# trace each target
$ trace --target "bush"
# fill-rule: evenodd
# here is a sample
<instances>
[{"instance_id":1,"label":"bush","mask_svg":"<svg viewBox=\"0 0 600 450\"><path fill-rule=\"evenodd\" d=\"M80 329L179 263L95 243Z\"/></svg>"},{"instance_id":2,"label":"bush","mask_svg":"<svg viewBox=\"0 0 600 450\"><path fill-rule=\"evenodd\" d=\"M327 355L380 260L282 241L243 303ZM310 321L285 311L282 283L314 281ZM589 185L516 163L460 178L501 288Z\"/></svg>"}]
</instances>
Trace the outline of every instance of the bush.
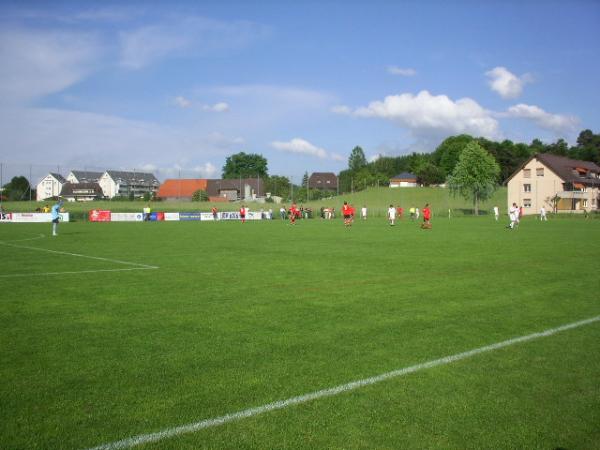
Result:
<instances>
[{"instance_id":1,"label":"bush","mask_svg":"<svg viewBox=\"0 0 600 450\"><path fill-rule=\"evenodd\" d=\"M198 190L193 193L192 197L192 201L197 202L201 202L208 201L208 195L206 191L202 190Z\"/></svg>"}]
</instances>

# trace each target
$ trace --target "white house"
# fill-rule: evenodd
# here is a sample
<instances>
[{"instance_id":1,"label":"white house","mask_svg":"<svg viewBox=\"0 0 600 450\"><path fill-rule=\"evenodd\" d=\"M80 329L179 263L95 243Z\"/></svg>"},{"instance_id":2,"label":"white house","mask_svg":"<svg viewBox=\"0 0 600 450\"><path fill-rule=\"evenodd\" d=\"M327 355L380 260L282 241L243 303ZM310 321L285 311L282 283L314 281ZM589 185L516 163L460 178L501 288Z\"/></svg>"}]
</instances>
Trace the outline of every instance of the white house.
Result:
<instances>
[{"instance_id":1,"label":"white house","mask_svg":"<svg viewBox=\"0 0 600 450\"><path fill-rule=\"evenodd\" d=\"M69 173L66 179L69 182L74 184L83 183L97 183L104 172L82 171L78 170L74 170Z\"/></svg>"},{"instance_id":2,"label":"white house","mask_svg":"<svg viewBox=\"0 0 600 450\"><path fill-rule=\"evenodd\" d=\"M600 167L593 162L577 160L547 153L541 153L533 156L523 163L507 181L508 191L508 208L514 203L523 207L525 215L538 214L542 206L548 211L563 212L572 212L597 211L600 207Z\"/></svg>"},{"instance_id":3,"label":"white house","mask_svg":"<svg viewBox=\"0 0 600 450\"><path fill-rule=\"evenodd\" d=\"M114 198L115 196L141 198L144 194L149 193L154 196L158 190L160 183L156 177L152 173L137 172L115 171L110 170L103 173L98 182L102 190L105 197L110 198Z\"/></svg>"},{"instance_id":4,"label":"white house","mask_svg":"<svg viewBox=\"0 0 600 450\"><path fill-rule=\"evenodd\" d=\"M36 201L42 201L50 198L59 196L61 192L63 185L68 182L63 176L57 173L50 173L40 181L37 185L36 192Z\"/></svg>"},{"instance_id":5,"label":"white house","mask_svg":"<svg viewBox=\"0 0 600 450\"><path fill-rule=\"evenodd\" d=\"M391 178L389 186L390 188L405 187L418 187L417 180L417 176L411 173L404 172Z\"/></svg>"}]
</instances>

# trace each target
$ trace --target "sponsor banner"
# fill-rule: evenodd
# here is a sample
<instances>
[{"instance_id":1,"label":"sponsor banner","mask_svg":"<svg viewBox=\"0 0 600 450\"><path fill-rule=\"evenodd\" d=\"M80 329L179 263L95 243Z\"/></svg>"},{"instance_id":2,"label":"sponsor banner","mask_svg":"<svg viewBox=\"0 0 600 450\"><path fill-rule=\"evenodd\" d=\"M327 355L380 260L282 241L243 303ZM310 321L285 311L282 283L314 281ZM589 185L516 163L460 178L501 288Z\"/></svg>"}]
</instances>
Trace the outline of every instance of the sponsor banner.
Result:
<instances>
[{"instance_id":1,"label":"sponsor banner","mask_svg":"<svg viewBox=\"0 0 600 450\"><path fill-rule=\"evenodd\" d=\"M167 221L179 221L180 219L180 213L165 212L164 215L164 220Z\"/></svg>"},{"instance_id":2,"label":"sponsor banner","mask_svg":"<svg viewBox=\"0 0 600 450\"><path fill-rule=\"evenodd\" d=\"M240 217L239 212L221 212L220 215L220 220L240 220Z\"/></svg>"},{"instance_id":3,"label":"sponsor banner","mask_svg":"<svg viewBox=\"0 0 600 450\"><path fill-rule=\"evenodd\" d=\"M203 221L213 221L214 219L213 214L211 213L202 212L204 213L200 213L201 219Z\"/></svg>"},{"instance_id":4,"label":"sponsor banner","mask_svg":"<svg viewBox=\"0 0 600 450\"><path fill-rule=\"evenodd\" d=\"M259 220L263 219L263 215L265 219L266 217L266 213L264 212L261 213L260 211L251 211L246 213L246 220Z\"/></svg>"},{"instance_id":5,"label":"sponsor banner","mask_svg":"<svg viewBox=\"0 0 600 450\"><path fill-rule=\"evenodd\" d=\"M150 221L163 221L165 220L164 215L166 213L162 212L151 212L150 215Z\"/></svg>"},{"instance_id":6,"label":"sponsor banner","mask_svg":"<svg viewBox=\"0 0 600 450\"><path fill-rule=\"evenodd\" d=\"M180 212L179 215L179 220L182 221L200 221L201 219L201 213L199 212Z\"/></svg>"},{"instance_id":7,"label":"sponsor banner","mask_svg":"<svg viewBox=\"0 0 600 450\"><path fill-rule=\"evenodd\" d=\"M5 214L5 216L10 217L10 222L25 223L31 223L33 222L38 223L47 222L51 222L51 213L11 213L9 214ZM69 213L60 213L60 221L69 222Z\"/></svg>"},{"instance_id":8,"label":"sponsor banner","mask_svg":"<svg viewBox=\"0 0 600 450\"><path fill-rule=\"evenodd\" d=\"M111 221L111 211L105 210L91 210L88 217L90 222L107 222Z\"/></svg>"},{"instance_id":9,"label":"sponsor banner","mask_svg":"<svg viewBox=\"0 0 600 450\"><path fill-rule=\"evenodd\" d=\"M0 222L8 222L12 221L12 213L1 213L0 216Z\"/></svg>"},{"instance_id":10,"label":"sponsor banner","mask_svg":"<svg viewBox=\"0 0 600 450\"><path fill-rule=\"evenodd\" d=\"M124 221L143 221L143 213L117 213L113 212L112 214L111 212L111 221L115 222Z\"/></svg>"}]
</instances>

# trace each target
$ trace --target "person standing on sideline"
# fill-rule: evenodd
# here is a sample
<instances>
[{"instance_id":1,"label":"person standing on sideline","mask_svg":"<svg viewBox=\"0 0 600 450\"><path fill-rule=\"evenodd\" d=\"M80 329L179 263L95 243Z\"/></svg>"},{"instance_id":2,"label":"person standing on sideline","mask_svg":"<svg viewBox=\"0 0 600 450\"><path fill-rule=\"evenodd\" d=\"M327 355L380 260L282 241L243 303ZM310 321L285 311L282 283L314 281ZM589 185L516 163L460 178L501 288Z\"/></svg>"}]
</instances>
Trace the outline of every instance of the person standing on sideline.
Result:
<instances>
[{"instance_id":1,"label":"person standing on sideline","mask_svg":"<svg viewBox=\"0 0 600 450\"><path fill-rule=\"evenodd\" d=\"M545 209L543 205L540 209L540 221L547 221L547 214Z\"/></svg>"},{"instance_id":2,"label":"person standing on sideline","mask_svg":"<svg viewBox=\"0 0 600 450\"><path fill-rule=\"evenodd\" d=\"M280 209L280 218L283 220L287 219L286 218L286 210L285 206L282 206Z\"/></svg>"},{"instance_id":3,"label":"person standing on sideline","mask_svg":"<svg viewBox=\"0 0 600 450\"><path fill-rule=\"evenodd\" d=\"M292 204L289 211L290 224L293 225L295 225L297 216L299 214L299 210L297 208L295 203L292 203Z\"/></svg>"},{"instance_id":4,"label":"person standing on sideline","mask_svg":"<svg viewBox=\"0 0 600 450\"><path fill-rule=\"evenodd\" d=\"M58 224L60 220L60 214L63 204L62 200L58 200L56 204L51 208L52 231L52 236L57 236L58 234Z\"/></svg>"},{"instance_id":5,"label":"person standing on sideline","mask_svg":"<svg viewBox=\"0 0 600 450\"><path fill-rule=\"evenodd\" d=\"M498 221L499 219L499 210L498 206L494 206L493 209L494 213L495 221Z\"/></svg>"},{"instance_id":6,"label":"person standing on sideline","mask_svg":"<svg viewBox=\"0 0 600 450\"><path fill-rule=\"evenodd\" d=\"M244 205L242 205L239 211L240 216L242 223L245 223L246 213L246 209Z\"/></svg>"},{"instance_id":7,"label":"person standing on sideline","mask_svg":"<svg viewBox=\"0 0 600 450\"><path fill-rule=\"evenodd\" d=\"M344 203L342 207L342 213L344 220L344 224L346 227L351 226L352 216L352 209L350 205L348 205L347 201L344 201Z\"/></svg>"},{"instance_id":8,"label":"person standing on sideline","mask_svg":"<svg viewBox=\"0 0 600 450\"><path fill-rule=\"evenodd\" d=\"M518 225L518 219L519 209L516 204L517 203L513 203L509 211L510 224L506 227L508 228L513 229Z\"/></svg>"},{"instance_id":9,"label":"person standing on sideline","mask_svg":"<svg viewBox=\"0 0 600 450\"><path fill-rule=\"evenodd\" d=\"M364 204L361 210L361 218L364 220L368 219L367 218L367 208Z\"/></svg>"},{"instance_id":10,"label":"person standing on sideline","mask_svg":"<svg viewBox=\"0 0 600 450\"><path fill-rule=\"evenodd\" d=\"M431 229L431 225L430 221L431 217L431 211L429 207L429 204L426 204L422 211L423 213L423 223L420 227L426 229Z\"/></svg>"},{"instance_id":11,"label":"person standing on sideline","mask_svg":"<svg viewBox=\"0 0 600 450\"><path fill-rule=\"evenodd\" d=\"M143 208L143 220L146 221L150 221L151 213L151 209L149 204Z\"/></svg>"},{"instance_id":12,"label":"person standing on sideline","mask_svg":"<svg viewBox=\"0 0 600 450\"><path fill-rule=\"evenodd\" d=\"M418 207L416 208L415 209L415 219L418 220L420 216L420 212Z\"/></svg>"},{"instance_id":13,"label":"person standing on sideline","mask_svg":"<svg viewBox=\"0 0 600 450\"><path fill-rule=\"evenodd\" d=\"M389 223L390 226L394 226L395 224L396 213L396 209L391 203L388 209L387 216Z\"/></svg>"},{"instance_id":14,"label":"person standing on sideline","mask_svg":"<svg viewBox=\"0 0 600 450\"><path fill-rule=\"evenodd\" d=\"M216 207L214 205L211 209L212 214L213 216L213 220L215 220L215 222L218 218L218 211Z\"/></svg>"},{"instance_id":15,"label":"person standing on sideline","mask_svg":"<svg viewBox=\"0 0 600 450\"><path fill-rule=\"evenodd\" d=\"M415 207L410 207L409 211L410 215L410 219L413 220L415 219Z\"/></svg>"}]
</instances>

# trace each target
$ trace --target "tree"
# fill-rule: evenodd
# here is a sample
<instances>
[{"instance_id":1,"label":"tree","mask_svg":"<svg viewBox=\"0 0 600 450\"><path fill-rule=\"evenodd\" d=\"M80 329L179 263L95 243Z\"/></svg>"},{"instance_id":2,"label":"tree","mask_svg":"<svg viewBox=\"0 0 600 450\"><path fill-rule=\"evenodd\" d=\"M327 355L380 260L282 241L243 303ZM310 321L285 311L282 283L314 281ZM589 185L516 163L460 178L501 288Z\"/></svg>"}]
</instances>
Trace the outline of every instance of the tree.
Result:
<instances>
[{"instance_id":1,"label":"tree","mask_svg":"<svg viewBox=\"0 0 600 450\"><path fill-rule=\"evenodd\" d=\"M289 198L290 190L290 181L287 177L278 175L268 177L265 181L265 191L270 193L273 195L281 197L285 199Z\"/></svg>"},{"instance_id":2,"label":"tree","mask_svg":"<svg viewBox=\"0 0 600 450\"><path fill-rule=\"evenodd\" d=\"M206 191L200 189L195 191L192 195L192 201L197 202L209 201L208 200L208 195Z\"/></svg>"},{"instance_id":3,"label":"tree","mask_svg":"<svg viewBox=\"0 0 600 450\"><path fill-rule=\"evenodd\" d=\"M248 154L241 152L227 157L225 164L223 167L222 178L227 179L244 178L259 177L264 178L268 176L267 159L258 154Z\"/></svg>"},{"instance_id":4,"label":"tree","mask_svg":"<svg viewBox=\"0 0 600 450\"><path fill-rule=\"evenodd\" d=\"M453 193L458 193L466 199L472 199L474 206L474 212L477 216L479 212L479 201L489 199L497 188L497 180L500 173L500 167L492 155L491 155L476 142L470 142L463 150L451 176L448 177L448 184Z\"/></svg>"},{"instance_id":5,"label":"tree","mask_svg":"<svg viewBox=\"0 0 600 450\"><path fill-rule=\"evenodd\" d=\"M472 136L464 134L461 135L448 137L438 146L433 155L433 163L442 168L446 174L450 174L453 172L454 168L458 161L461 153L466 146L475 139Z\"/></svg>"},{"instance_id":6,"label":"tree","mask_svg":"<svg viewBox=\"0 0 600 450\"><path fill-rule=\"evenodd\" d=\"M352 151L349 158L348 163L349 169L352 171L356 171L366 166L367 165L367 161L363 150L360 146L356 146Z\"/></svg>"},{"instance_id":7,"label":"tree","mask_svg":"<svg viewBox=\"0 0 600 450\"><path fill-rule=\"evenodd\" d=\"M419 168L415 173L422 184L427 186L431 185L440 184L444 183L445 179L445 174L443 170L437 166L430 162Z\"/></svg>"},{"instance_id":8,"label":"tree","mask_svg":"<svg viewBox=\"0 0 600 450\"><path fill-rule=\"evenodd\" d=\"M23 176L16 176L11 179L11 181L3 186L4 187L3 196L7 197L10 200L14 201L25 200L29 200L31 187L27 178ZM31 194L33 199L34 195L32 190Z\"/></svg>"}]
</instances>

